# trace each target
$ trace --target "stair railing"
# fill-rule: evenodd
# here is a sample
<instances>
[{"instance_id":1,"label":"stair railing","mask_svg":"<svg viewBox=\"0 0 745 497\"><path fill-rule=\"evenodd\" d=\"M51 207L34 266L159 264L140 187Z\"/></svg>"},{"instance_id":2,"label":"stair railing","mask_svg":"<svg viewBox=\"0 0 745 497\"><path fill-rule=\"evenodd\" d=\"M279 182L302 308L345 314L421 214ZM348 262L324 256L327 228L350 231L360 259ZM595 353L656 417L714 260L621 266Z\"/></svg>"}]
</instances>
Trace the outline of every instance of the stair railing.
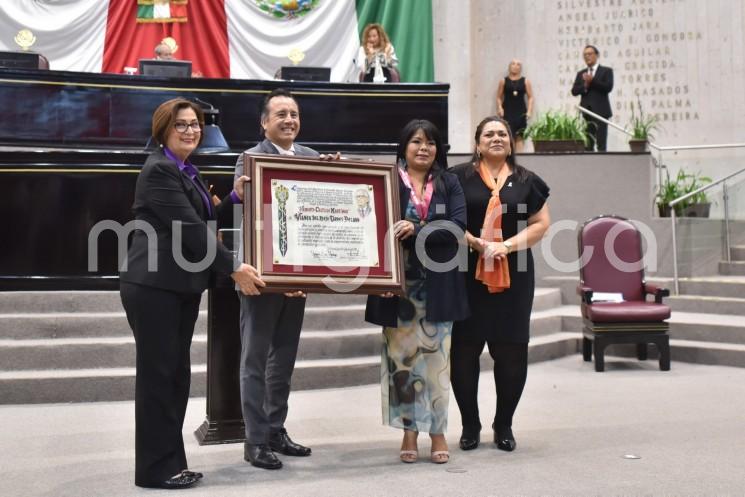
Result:
<instances>
[{"instance_id":1,"label":"stair railing","mask_svg":"<svg viewBox=\"0 0 745 497\"><path fill-rule=\"evenodd\" d=\"M679 282L676 229L676 217L675 206L681 202L700 193L710 189L722 182L723 193L725 232L726 254L727 262L731 262L731 245L729 223L728 191L726 181L745 172L745 167L737 171L675 199L669 202L671 218L673 253L673 268L674 290L675 294L679 295Z\"/></svg>"}]
</instances>

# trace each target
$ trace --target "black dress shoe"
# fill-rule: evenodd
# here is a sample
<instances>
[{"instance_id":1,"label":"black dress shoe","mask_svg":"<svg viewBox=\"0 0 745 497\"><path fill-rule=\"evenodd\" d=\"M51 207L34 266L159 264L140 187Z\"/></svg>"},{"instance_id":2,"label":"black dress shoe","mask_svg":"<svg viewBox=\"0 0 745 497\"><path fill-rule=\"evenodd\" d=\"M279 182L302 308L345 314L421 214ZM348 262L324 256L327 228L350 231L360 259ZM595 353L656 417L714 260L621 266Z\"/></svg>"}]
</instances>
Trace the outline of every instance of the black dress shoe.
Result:
<instances>
[{"instance_id":1,"label":"black dress shoe","mask_svg":"<svg viewBox=\"0 0 745 497\"><path fill-rule=\"evenodd\" d=\"M259 444L255 445L246 443L244 446L244 459L252 464L253 466L265 469L279 469L282 467L282 463L274 454L266 444Z\"/></svg>"},{"instance_id":2,"label":"black dress shoe","mask_svg":"<svg viewBox=\"0 0 745 497\"><path fill-rule=\"evenodd\" d=\"M459 442L460 449L465 451L472 450L476 449L480 442L480 432L473 430L469 430L463 429Z\"/></svg>"},{"instance_id":3,"label":"black dress shoe","mask_svg":"<svg viewBox=\"0 0 745 497\"><path fill-rule=\"evenodd\" d=\"M183 470L180 475L188 476L192 477L198 480L202 479L204 475L200 472L195 472L188 470Z\"/></svg>"},{"instance_id":4,"label":"black dress shoe","mask_svg":"<svg viewBox=\"0 0 745 497\"><path fill-rule=\"evenodd\" d=\"M149 488L174 489L183 489L188 488L194 485L198 482L198 478L186 474L182 473L160 483L145 485L138 485Z\"/></svg>"},{"instance_id":5,"label":"black dress shoe","mask_svg":"<svg viewBox=\"0 0 745 497\"><path fill-rule=\"evenodd\" d=\"M289 456L297 456L302 457L311 455L311 448L303 446L292 441L284 428L279 431L269 435L269 447L274 451Z\"/></svg>"},{"instance_id":6,"label":"black dress shoe","mask_svg":"<svg viewBox=\"0 0 745 497\"><path fill-rule=\"evenodd\" d=\"M516 442L512 432L511 427L501 427L494 429L494 442L497 446L497 448L501 450L510 452L515 450L516 446Z\"/></svg>"}]
</instances>

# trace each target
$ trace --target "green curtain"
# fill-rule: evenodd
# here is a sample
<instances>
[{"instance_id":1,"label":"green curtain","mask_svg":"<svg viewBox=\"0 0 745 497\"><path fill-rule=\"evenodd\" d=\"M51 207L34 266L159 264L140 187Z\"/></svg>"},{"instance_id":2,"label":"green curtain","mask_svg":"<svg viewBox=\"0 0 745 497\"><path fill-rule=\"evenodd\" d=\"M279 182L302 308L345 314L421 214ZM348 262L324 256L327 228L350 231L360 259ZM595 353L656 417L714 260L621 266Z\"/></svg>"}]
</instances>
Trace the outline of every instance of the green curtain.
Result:
<instances>
[{"instance_id":1,"label":"green curtain","mask_svg":"<svg viewBox=\"0 0 745 497\"><path fill-rule=\"evenodd\" d=\"M434 82L433 30L432 23L432 0L356 0L356 6L359 35L368 23L381 23L395 48L399 61L399 69L402 82Z\"/></svg>"}]
</instances>

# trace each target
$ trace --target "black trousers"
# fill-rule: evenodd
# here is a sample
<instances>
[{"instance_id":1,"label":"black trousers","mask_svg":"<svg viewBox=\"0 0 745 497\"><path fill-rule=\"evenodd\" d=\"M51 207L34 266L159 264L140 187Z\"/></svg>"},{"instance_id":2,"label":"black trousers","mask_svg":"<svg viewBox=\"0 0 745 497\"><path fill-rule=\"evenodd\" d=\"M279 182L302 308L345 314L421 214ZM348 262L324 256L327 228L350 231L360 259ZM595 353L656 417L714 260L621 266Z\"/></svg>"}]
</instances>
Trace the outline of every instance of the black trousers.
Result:
<instances>
[{"instance_id":1,"label":"black trousers","mask_svg":"<svg viewBox=\"0 0 745 497\"><path fill-rule=\"evenodd\" d=\"M607 151L607 138L608 126L607 124L589 116L585 116L585 119L588 124L587 131L591 141L586 146L586 151L593 151L595 146L597 147L597 151Z\"/></svg>"},{"instance_id":2,"label":"black trousers","mask_svg":"<svg viewBox=\"0 0 745 497\"><path fill-rule=\"evenodd\" d=\"M479 433L481 428L477 394L480 371L480 357L486 343L489 348L489 352L494 362L494 377L497 396L496 411L494 422L495 429L512 426L512 420L523 391L527 376L528 350L528 343L508 343L486 340L471 336L467 333L453 333L451 345L451 384L461 415L463 430L472 435Z\"/></svg>"},{"instance_id":3,"label":"black trousers","mask_svg":"<svg viewBox=\"0 0 745 497\"><path fill-rule=\"evenodd\" d=\"M124 282L120 282L120 293L123 305L136 342L136 381L135 404L136 439L135 484L140 486L155 484L164 481L188 467L184 450L182 431L189 394L191 374L190 365L190 348L196 320L198 316L201 294L186 294Z\"/></svg>"}]
</instances>

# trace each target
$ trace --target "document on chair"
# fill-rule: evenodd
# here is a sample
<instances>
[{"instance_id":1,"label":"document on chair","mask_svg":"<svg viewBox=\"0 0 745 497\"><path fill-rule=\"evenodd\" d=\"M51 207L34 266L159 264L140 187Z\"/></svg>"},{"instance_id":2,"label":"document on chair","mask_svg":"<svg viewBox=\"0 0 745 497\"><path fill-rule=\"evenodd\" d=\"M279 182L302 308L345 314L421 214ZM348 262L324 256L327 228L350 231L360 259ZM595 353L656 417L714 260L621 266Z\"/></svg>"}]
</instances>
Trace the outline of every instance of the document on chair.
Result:
<instances>
[{"instance_id":1,"label":"document on chair","mask_svg":"<svg viewBox=\"0 0 745 497\"><path fill-rule=\"evenodd\" d=\"M622 293L618 292L593 292L592 299L593 303L607 302L614 303L619 303L624 301Z\"/></svg>"}]
</instances>

